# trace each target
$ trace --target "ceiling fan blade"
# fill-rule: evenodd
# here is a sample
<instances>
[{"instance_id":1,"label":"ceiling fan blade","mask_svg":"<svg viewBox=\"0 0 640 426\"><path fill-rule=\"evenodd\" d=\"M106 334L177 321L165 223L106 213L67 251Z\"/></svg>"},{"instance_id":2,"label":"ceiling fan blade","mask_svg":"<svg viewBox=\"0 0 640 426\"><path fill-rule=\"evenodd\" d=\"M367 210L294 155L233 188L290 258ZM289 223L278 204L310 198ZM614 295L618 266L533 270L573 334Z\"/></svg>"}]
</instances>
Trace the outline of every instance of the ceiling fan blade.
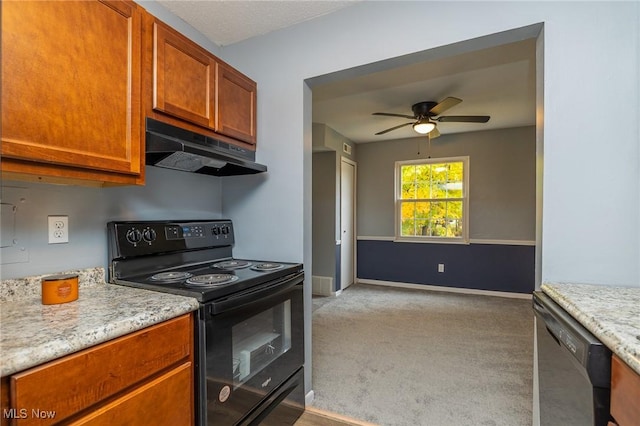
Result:
<instances>
[{"instance_id":1,"label":"ceiling fan blade","mask_svg":"<svg viewBox=\"0 0 640 426\"><path fill-rule=\"evenodd\" d=\"M400 128L403 127L414 124L413 122L409 122L411 123L406 123L381 131L377 133L374 134L376 135L381 135L386 133Z\"/></svg>"},{"instance_id":2,"label":"ceiling fan blade","mask_svg":"<svg viewBox=\"0 0 640 426\"><path fill-rule=\"evenodd\" d=\"M437 116L441 114L445 111L462 102L462 100L458 98L452 97L448 97L429 110L430 115Z\"/></svg>"},{"instance_id":3,"label":"ceiling fan blade","mask_svg":"<svg viewBox=\"0 0 640 426\"><path fill-rule=\"evenodd\" d=\"M465 122L480 123L484 123L489 122L490 116L444 116L433 120L440 122Z\"/></svg>"},{"instance_id":4,"label":"ceiling fan blade","mask_svg":"<svg viewBox=\"0 0 640 426\"><path fill-rule=\"evenodd\" d=\"M377 113L372 113L372 115L387 116L395 117L399 117L411 119L416 119L414 118L416 117L402 114L389 113L375 112Z\"/></svg>"},{"instance_id":5,"label":"ceiling fan blade","mask_svg":"<svg viewBox=\"0 0 640 426\"><path fill-rule=\"evenodd\" d=\"M442 135L440 133L438 130L436 126L429 134L429 138L432 139L436 138Z\"/></svg>"}]
</instances>

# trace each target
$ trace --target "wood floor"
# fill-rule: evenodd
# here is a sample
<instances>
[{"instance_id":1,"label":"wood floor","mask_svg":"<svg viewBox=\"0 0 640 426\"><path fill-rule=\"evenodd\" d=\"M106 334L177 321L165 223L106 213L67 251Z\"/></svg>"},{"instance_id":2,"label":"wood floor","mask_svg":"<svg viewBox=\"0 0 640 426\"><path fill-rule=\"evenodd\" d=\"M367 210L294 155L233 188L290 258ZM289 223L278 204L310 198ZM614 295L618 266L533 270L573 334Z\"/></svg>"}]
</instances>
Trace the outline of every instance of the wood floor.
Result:
<instances>
[{"instance_id":1,"label":"wood floor","mask_svg":"<svg viewBox=\"0 0 640 426\"><path fill-rule=\"evenodd\" d=\"M307 407L305 411L297 421L296 420L295 426L376 426L372 424L354 419L334 413L329 412L312 407Z\"/></svg>"}]
</instances>

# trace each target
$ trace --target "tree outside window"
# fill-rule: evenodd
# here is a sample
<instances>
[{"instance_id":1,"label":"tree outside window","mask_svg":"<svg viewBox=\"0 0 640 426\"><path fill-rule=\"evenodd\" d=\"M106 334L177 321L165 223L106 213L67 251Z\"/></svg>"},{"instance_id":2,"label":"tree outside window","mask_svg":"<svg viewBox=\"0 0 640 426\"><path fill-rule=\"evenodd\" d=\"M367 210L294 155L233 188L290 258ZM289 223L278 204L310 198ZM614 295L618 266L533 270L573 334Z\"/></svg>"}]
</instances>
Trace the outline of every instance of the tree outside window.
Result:
<instances>
[{"instance_id":1,"label":"tree outside window","mask_svg":"<svg viewBox=\"0 0 640 426\"><path fill-rule=\"evenodd\" d=\"M397 238L402 239L411 239L451 241L467 241L468 231L466 216L468 185L468 157L447 158L396 162L396 174Z\"/></svg>"}]
</instances>

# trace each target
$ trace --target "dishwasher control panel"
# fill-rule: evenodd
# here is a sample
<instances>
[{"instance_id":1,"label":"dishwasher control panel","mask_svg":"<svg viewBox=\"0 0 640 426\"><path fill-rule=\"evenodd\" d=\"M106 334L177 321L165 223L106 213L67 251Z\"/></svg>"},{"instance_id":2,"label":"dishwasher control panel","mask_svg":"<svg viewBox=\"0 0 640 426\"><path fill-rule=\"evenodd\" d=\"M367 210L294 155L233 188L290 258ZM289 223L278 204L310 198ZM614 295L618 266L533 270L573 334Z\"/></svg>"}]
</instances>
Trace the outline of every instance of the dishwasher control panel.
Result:
<instances>
[{"instance_id":1,"label":"dishwasher control panel","mask_svg":"<svg viewBox=\"0 0 640 426\"><path fill-rule=\"evenodd\" d=\"M584 359L584 350L583 346L579 344L575 337L565 329L560 328L558 337L560 341L574 356L580 360Z\"/></svg>"}]
</instances>

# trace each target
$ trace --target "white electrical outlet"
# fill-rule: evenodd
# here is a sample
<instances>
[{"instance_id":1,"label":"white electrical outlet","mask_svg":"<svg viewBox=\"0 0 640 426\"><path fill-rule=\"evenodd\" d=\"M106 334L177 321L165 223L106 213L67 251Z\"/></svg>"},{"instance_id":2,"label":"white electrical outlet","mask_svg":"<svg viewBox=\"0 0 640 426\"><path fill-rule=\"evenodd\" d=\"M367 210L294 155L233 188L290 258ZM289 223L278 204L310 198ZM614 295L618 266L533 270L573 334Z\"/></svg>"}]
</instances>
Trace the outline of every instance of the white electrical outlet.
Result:
<instances>
[{"instance_id":1,"label":"white electrical outlet","mask_svg":"<svg viewBox=\"0 0 640 426\"><path fill-rule=\"evenodd\" d=\"M69 231L68 216L48 216L48 240L49 244L68 243L69 241Z\"/></svg>"},{"instance_id":2,"label":"white electrical outlet","mask_svg":"<svg viewBox=\"0 0 640 426\"><path fill-rule=\"evenodd\" d=\"M445 269L445 265L443 263L439 263L438 266L438 272L440 273L444 273Z\"/></svg>"}]
</instances>

